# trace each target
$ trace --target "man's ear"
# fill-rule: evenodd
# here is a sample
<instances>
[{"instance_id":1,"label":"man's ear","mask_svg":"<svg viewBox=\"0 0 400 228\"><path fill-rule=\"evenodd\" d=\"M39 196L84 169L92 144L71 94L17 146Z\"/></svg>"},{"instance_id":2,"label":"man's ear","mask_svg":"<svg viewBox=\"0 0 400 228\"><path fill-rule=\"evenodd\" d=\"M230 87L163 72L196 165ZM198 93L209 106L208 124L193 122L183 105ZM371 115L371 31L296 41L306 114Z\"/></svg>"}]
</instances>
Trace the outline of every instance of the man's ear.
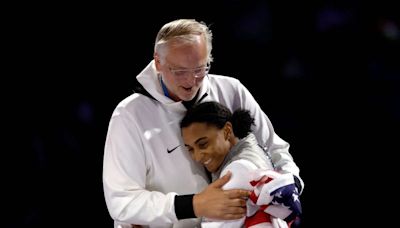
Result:
<instances>
[{"instance_id":1,"label":"man's ear","mask_svg":"<svg viewBox=\"0 0 400 228\"><path fill-rule=\"evenodd\" d=\"M153 57L156 63L160 63L160 59L157 53L155 52L154 51Z\"/></svg>"},{"instance_id":2,"label":"man's ear","mask_svg":"<svg viewBox=\"0 0 400 228\"><path fill-rule=\"evenodd\" d=\"M161 65L160 59L159 55L155 52L153 55L154 60L155 62L155 66L157 71L160 71Z\"/></svg>"}]
</instances>

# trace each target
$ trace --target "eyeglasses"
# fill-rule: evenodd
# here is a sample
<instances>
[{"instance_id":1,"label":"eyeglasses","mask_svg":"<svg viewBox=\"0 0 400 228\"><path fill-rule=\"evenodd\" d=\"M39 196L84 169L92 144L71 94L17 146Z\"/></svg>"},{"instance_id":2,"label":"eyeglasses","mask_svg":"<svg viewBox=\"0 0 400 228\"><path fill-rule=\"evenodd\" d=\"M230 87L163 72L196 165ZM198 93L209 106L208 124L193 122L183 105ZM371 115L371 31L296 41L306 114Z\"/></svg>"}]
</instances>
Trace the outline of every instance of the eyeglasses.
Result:
<instances>
[{"instance_id":1,"label":"eyeglasses","mask_svg":"<svg viewBox=\"0 0 400 228\"><path fill-rule=\"evenodd\" d=\"M184 79L189 77L192 76L197 79L201 79L205 77L208 73L210 69L210 65L208 63L207 66L203 67L196 68L192 69L175 69L168 67L169 71L178 79Z\"/></svg>"}]
</instances>

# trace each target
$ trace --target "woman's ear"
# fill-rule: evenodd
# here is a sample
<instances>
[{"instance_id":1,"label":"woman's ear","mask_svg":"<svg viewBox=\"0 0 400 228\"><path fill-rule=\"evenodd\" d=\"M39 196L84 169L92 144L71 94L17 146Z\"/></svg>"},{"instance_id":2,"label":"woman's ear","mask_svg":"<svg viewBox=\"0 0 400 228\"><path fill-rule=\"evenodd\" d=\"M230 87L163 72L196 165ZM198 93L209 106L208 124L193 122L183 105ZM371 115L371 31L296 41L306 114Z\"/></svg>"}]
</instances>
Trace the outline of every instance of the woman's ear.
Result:
<instances>
[{"instance_id":1,"label":"woman's ear","mask_svg":"<svg viewBox=\"0 0 400 228\"><path fill-rule=\"evenodd\" d=\"M230 122L226 122L224 126L224 135L225 140L230 140L231 138L232 136L233 138L233 131L232 124Z\"/></svg>"}]
</instances>

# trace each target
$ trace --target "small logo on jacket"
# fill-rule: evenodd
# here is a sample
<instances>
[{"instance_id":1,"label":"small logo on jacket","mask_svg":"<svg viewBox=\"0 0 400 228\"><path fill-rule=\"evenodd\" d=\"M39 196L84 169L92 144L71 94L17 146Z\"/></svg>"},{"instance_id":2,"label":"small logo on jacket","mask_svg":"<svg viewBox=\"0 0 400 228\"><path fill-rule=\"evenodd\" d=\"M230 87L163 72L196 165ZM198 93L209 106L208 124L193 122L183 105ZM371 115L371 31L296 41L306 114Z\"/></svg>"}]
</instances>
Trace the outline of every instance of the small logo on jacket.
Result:
<instances>
[{"instance_id":1,"label":"small logo on jacket","mask_svg":"<svg viewBox=\"0 0 400 228\"><path fill-rule=\"evenodd\" d=\"M177 146L170 150L167 148L167 152L170 153L172 152L180 146L179 144L178 146Z\"/></svg>"}]
</instances>

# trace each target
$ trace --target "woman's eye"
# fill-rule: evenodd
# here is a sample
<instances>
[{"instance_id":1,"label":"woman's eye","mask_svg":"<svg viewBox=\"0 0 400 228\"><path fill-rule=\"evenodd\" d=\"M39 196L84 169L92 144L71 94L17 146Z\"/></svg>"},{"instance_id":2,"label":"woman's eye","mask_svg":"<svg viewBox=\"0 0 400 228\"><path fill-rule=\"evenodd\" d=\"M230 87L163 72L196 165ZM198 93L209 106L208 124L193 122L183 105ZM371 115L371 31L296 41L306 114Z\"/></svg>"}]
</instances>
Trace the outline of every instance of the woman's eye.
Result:
<instances>
[{"instance_id":1,"label":"woman's eye","mask_svg":"<svg viewBox=\"0 0 400 228\"><path fill-rule=\"evenodd\" d=\"M199 147L204 149L205 148L207 147L207 142L203 143L201 143L200 142Z\"/></svg>"}]
</instances>

